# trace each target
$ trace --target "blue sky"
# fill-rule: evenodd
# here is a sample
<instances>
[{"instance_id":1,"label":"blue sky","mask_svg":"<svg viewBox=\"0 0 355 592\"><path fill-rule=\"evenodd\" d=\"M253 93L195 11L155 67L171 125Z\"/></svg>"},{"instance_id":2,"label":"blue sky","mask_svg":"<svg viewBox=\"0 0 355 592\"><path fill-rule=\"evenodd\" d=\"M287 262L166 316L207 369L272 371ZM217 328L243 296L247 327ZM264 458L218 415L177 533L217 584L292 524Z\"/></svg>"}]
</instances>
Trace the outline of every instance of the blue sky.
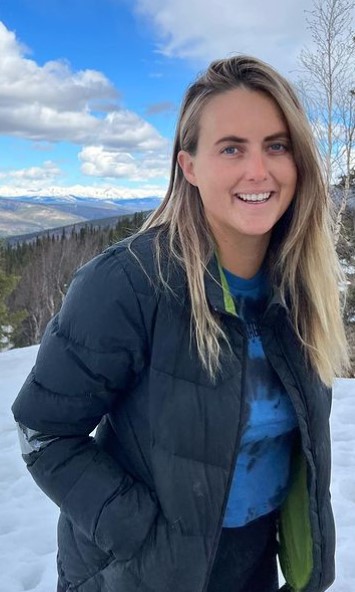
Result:
<instances>
[{"instance_id":1,"label":"blue sky","mask_svg":"<svg viewBox=\"0 0 355 592\"><path fill-rule=\"evenodd\" d=\"M306 27L304 10L313 8L311 0L200 0L0 0L0 195L22 195L30 193L73 193L97 196L110 194L123 197L151 195L163 195L167 182L171 144L179 103L187 85L211 60L236 52L250 53L270 62L292 79L296 76L297 56L309 37Z\"/></svg>"}]
</instances>

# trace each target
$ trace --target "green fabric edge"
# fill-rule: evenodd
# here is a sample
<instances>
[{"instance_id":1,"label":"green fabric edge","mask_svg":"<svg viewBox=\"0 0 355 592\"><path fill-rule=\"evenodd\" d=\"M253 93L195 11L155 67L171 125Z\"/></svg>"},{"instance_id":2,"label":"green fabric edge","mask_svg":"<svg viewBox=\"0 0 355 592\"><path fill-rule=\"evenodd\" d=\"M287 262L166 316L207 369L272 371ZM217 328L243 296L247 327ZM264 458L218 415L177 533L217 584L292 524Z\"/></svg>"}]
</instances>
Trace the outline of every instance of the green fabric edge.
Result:
<instances>
[{"instance_id":1,"label":"green fabric edge","mask_svg":"<svg viewBox=\"0 0 355 592\"><path fill-rule=\"evenodd\" d=\"M227 280L223 270L219 262L218 261L218 266L221 282L223 293L224 306L226 311L232 315L237 316L236 306L232 296L230 292Z\"/></svg>"},{"instance_id":2,"label":"green fabric edge","mask_svg":"<svg viewBox=\"0 0 355 592\"><path fill-rule=\"evenodd\" d=\"M309 513L309 496L307 484L307 465L303 454L299 451L293 460L292 475L292 484L288 495L281 509L280 516L279 533L280 539L279 558L282 571L287 583L294 592L301 592L309 581L313 570L313 549L311 529Z\"/></svg>"}]
</instances>

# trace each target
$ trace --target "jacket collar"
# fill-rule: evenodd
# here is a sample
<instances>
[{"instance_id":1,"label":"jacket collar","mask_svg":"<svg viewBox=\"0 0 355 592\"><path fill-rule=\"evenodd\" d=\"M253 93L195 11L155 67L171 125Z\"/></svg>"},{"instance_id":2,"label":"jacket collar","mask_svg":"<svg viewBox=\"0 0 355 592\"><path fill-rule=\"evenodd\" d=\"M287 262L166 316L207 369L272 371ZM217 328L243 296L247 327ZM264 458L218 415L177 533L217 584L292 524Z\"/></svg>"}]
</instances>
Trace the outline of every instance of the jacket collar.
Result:
<instances>
[{"instance_id":1,"label":"jacket collar","mask_svg":"<svg viewBox=\"0 0 355 592\"><path fill-rule=\"evenodd\" d=\"M220 263L216 254L214 254L208 263L205 274L205 287L207 299L213 310L220 313L229 314L233 316L238 316L237 307L235 301L230 292L226 278ZM282 299L279 287L273 287L271 296L268 303L264 314L264 318L273 312L280 308L287 310L284 300Z\"/></svg>"}]
</instances>

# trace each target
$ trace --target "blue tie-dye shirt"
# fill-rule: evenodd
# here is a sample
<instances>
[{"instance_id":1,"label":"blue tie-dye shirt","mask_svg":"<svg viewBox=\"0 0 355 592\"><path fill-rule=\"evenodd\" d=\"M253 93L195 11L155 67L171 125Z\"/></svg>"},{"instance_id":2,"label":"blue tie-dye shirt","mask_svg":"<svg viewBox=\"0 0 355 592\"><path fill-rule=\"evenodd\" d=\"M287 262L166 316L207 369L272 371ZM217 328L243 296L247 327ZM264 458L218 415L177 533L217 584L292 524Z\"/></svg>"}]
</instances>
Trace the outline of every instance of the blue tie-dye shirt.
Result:
<instances>
[{"instance_id":1,"label":"blue tie-dye shirt","mask_svg":"<svg viewBox=\"0 0 355 592\"><path fill-rule=\"evenodd\" d=\"M289 480L289 472L291 453L297 425L297 419L289 397L272 367L265 356L260 336L260 319L265 309L269 291L269 287L266 274L262 270L255 276L248 280L236 276L224 270L230 290L237 303L237 313L244 322L248 342L247 357L245 364L244 390L243 395L247 412L242 432L240 450L238 455L223 523L224 528L242 526L249 522L278 508L286 496Z\"/></svg>"}]
</instances>

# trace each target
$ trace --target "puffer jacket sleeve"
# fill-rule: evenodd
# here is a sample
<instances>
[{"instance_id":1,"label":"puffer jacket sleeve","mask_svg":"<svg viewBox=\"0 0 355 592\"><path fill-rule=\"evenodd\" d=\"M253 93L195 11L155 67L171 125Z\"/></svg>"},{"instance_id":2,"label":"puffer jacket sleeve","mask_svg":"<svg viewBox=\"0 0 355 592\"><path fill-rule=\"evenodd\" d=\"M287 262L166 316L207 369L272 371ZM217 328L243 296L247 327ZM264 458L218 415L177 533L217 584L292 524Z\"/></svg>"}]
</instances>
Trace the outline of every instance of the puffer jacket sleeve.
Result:
<instances>
[{"instance_id":1,"label":"puffer jacket sleeve","mask_svg":"<svg viewBox=\"0 0 355 592\"><path fill-rule=\"evenodd\" d=\"M90 434L100 420L140 378L146 359L147 336L139 300L127 274L114 250L109 251L91 261L76 274L61 310L48 326L38 353L36 364L13 405L14 418L21 425L52 437L47 439L50 443L27 457L28 468L38 485L70 518L87 537L105 551L112 553L119 559L127 559L139 549L154 521L157 511L154 495L145 484L135 481L107 454L99 448Z\"/></svg>"}]
</instances>

